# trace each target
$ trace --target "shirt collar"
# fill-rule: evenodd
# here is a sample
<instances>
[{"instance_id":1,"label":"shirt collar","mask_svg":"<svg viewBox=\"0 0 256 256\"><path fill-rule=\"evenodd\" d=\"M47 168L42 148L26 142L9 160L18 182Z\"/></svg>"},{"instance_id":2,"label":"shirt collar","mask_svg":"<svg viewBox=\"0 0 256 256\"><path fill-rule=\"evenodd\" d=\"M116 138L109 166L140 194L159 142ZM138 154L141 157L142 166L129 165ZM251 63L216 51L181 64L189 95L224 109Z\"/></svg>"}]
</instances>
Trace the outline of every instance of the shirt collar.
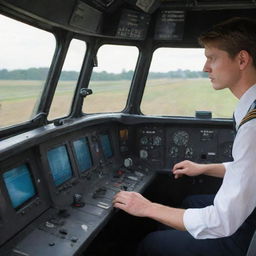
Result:
<instances>
[{"instance_id":1,"label":"shirt collar","mask_svg":"<svg viewBox=\"0 0 256 256\"><path fill-rule=\"evenodd\" d=\"M248 89L242 96L239 101L236 107L234 115L236 124L236 128L238 127L243 118L247 113L249 109L252 104L256 99L256 85L254 85Z\"/></svg>"}]
</instances>

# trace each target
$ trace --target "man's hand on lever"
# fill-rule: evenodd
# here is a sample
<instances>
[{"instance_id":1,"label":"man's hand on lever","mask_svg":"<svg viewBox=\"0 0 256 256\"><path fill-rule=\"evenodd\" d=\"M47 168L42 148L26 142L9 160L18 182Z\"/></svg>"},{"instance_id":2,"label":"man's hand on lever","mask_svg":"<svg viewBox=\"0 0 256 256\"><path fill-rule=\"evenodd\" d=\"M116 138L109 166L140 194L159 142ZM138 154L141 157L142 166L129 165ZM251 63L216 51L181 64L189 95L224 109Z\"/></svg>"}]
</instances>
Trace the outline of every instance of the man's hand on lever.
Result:
<instances>
[{"instance_id":1,"label":"man's hand on lever","mask_svg":"<svg viewBox=\"0 0 256 256\"><path fill-rule=\"evenodd\" d=\"M197 176L203 174L205 169L205 165L201 164L198 164L188 160L186 160L181 162L180 162L174 165L172 172L173 172L174 176L176 179L182 177L183 175L192 176Z\"/></svg>"},{"instance_id":2,"label":"man's hand on lever","mask_svg":"<svg viewBox=\"0 0 256 256\"><path fill-rule=\"evenodd\" d=\"M154 203L145 198L140 194L136 192L122 191L115 195L113 202L113 207L121 209L132 215L140 217L148 217L171 227L181 230L186 230L184 225L183 220L184 209L179 209L166 206L156 203Z\"/></svg>"},{"instance_id":3,"label":"man's hand on lever","mask_svg":"<svg viewBox=\"0 0 256 256\"><path fill-rule=\"evenodd\" d=\"M187 160L185 160L174 165L172 172L173 172L174 176L176 179L182 177L183 175L192 176L197 176L203 174L210 176L216 177L223 178L225 173L225 168L223 164L200 164Z\"/></svg>"},{"instance_id":4,"label":"man's hand on lever","mask_svg":"<svg viewBox=\"0 0 256 256\"><path fill-rule=\"evenodd\" d=\"M146 212L150 206L151 202L140 194L135 192L124 191L120 191L122 192L117 193L114 198L113 201L113 207L121 209L132 215L140 217L144 217L146 216Z\"/></svg>"}]
</instances>

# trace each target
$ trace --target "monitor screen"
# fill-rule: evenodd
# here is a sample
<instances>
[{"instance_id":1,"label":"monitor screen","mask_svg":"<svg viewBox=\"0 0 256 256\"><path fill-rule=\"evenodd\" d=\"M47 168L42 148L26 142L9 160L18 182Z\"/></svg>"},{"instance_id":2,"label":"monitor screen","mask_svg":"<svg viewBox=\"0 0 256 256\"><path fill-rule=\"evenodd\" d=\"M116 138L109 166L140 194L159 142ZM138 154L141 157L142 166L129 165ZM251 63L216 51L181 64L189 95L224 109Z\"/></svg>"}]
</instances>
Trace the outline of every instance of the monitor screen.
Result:
<instances>
[{"instance_id":1,"label":"monitor screen","mask_svg":"<svg viewBox=\"0 0 256 256\"><path fill-rule=\"evenodd\" d=\"M34 196L35 196L36 192L29 168L27 164L23 164L4 173L3 175L3 179L7 189L12 205L15 209L19 207Z\"/></svg>"},{"instance_id":2,"label":"monitor screen","mask_svg":"<svg viewBox=\"0 0 256 256\"><path fill-rule=\"evenodd\" d=\"M69 180L72 176L72 170L71 165L66 146L60 146L50 150L47 152L47 156L50 168L54 183L57 186L63 184L65 181Z\"/></svg>"},{"instance_id":3,"label":"monitor screen","mask_svg":"<svg viewBox=\"0 0 256 256\"><path fill-rule=\"evenodd\" d=\"M109 136L108 134L102 134L101 136L100 134L100 139L103 151L104 156L107 158L113 157L112 156L113 154L111 145L110 141Z\"/></svg>"},{"instance_id":4,"label":"monitor screen","mask_svg":"<svg viewBox=\"0 0 256 256\"><path fill-rule=\"evenodd\" d=\"M83 138L73 142L75 153L78 165L79 171L82 172L83 172L91 168L92 166L92 161L91 154L89 150L88 140L87 138Z\"/></svg>"}]
</instances>

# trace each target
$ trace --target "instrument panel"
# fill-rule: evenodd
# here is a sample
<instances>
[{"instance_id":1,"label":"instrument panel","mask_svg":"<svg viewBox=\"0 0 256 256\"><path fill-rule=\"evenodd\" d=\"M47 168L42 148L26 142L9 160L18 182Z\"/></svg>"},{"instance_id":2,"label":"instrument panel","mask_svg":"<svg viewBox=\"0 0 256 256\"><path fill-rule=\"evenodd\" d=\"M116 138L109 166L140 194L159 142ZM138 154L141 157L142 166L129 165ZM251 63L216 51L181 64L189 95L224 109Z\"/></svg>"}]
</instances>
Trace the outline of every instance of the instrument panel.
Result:
<instances>
[{"instance_id":1,"label":"instrument panel","mask_svg":"<svg viewBox=\"0 0 256 256\"><path fill-rule=\"evenodd\" d=\"M153 126L146 126L138 128L137 134L138 154L140 158L151 162L157 168L161 169L170 168L179 161L186 160L192 160L201 163L215 163L227 161L232 161L232 148L234 137L234 133L232 129L225 129L216 127L212 128L185 127L183 128L173 126L164 128L152 125Z\"/></svg>"},{"instance_id":2,"label":"instrument panel","mask_svg":"<svg viewBox=\"0 0 256 256\"><path fill-rule=\"evenodd\" d=\"M157 172L165 172L169 174L172 166L178 162L186 159L201 163L224 162L232 160L232 146L234 135L231 126L221 126L204 124L190 124L184 125L176 124L144 123L126 124L119 122L112 121L103 126L99 124L89 126L49 136L49 132L42 136L42 130L31 132L36 135L36 139L25 147L25 141L31 134L24 136L24 151L12 151L11 155L1 162L0 183L1 194L0 199L0 231L1 235L0 242L1 246L0 251L3 255L36 255L57 254L61 252L62 256L79 255L80 251L85 249L115 211L112 206L112 197L120 190L143 192L156 176ZM22 145L22 137L18 145Z\"/></svg>"}]
</instances>

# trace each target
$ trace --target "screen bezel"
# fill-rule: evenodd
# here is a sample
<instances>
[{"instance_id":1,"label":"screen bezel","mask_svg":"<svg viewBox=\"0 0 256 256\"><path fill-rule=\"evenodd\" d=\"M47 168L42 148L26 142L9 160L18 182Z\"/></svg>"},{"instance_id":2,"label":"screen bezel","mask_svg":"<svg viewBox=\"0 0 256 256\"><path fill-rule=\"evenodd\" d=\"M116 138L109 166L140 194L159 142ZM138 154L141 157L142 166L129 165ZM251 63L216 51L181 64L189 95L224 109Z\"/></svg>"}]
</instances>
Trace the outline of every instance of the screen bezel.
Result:
<instances>
[{"instance_id":1,"label":"screen bezel","mask_svg":"<svg viewBox=\"0 0 256 256\"><path fill-rule=\"evenodd\" d=\"M34 169L33 165L29 159L25 159L27 160L20 161L11 165L7 165L1 172L1 181L4 194L6 197L4 196L8 202L8 203L12 209L14 209L16 212L22 209L27 206L37 198L38 198L38 189L36 181L36 178L34 174L33 167ZM15 168L22 166L22 165L26 165L29 172L33 187L34 187L35 193L29 198L22 203L15 207L14 208L13 203L10 195L8 190L3 176L6 172L10 171Z\"/></svg>"},{"instance_id":2,"label":"screen bezel","mask_svg":"<svg viewBox=\"0 0 256 256\"><path fill-rule=\"evenodd\" d=\"M90 142L88 136L81 136L83 137L78 137L72 140L71 143L73 151L75 162L76 160L77 169L79 174L84 174L88 172L92 169L94 165L94 161L92 152ZM79 163L77 156L77 155L74 143L77 141L82 140L84 139L86 142L86 143L90 158L91 162L91 166L89 168L82 170L80 170Z\"/></svg>"},{"instance_id":3,"label":"screen bezel","mask_svg":"<svg viewBox=\"0 0 256 256\"><path fill-rule=\"evenodd\" d=\"M100 132L98 136L99 136L99 140L101 147L102 153L104 157L106 160L110 159L114 157L114 149L112 139L111 133L108 131L103 131L101 132ZM111 154L112 152L111 156L106 156L103 145L101 137L104 136L106 136L104 135L108 136L109 143L111 150Z\"/></svg>"},{"instance_id":4,"label":"screen bezel","mask_svg":"<svg viewBox=\"0 0 256 256\"><path fill-rule=\"evenodd\" d=\"M75 176L75 174L73 166L72 160L68 143L62 143L60 144L56 144L49 147L45 150L45 156L49 172L49 175L51 178L53 186L57 188L62 186L72 180ZM70 166L71 170L71 177L67 179L61 183L60 184L56 184L53 176L51 168L48 157L48 152L52 150L64 146L66 150L66 151Z\"/></svg>"}]
</instances>

